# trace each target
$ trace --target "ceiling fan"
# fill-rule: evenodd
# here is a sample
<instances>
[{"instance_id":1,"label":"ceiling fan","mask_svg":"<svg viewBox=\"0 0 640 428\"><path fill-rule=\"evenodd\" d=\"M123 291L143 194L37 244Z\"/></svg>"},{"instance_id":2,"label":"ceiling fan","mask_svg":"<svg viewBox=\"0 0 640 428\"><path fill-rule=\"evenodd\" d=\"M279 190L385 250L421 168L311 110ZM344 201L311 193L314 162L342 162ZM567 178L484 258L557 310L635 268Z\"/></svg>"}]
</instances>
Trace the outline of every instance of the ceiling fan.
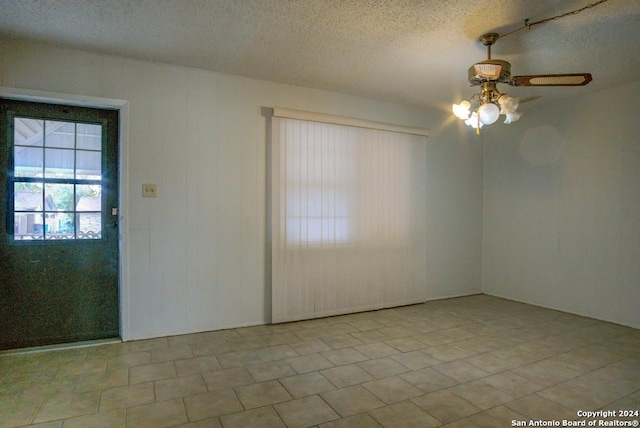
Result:
<instances>
[{"instance_id":1,"label":"ceiling fan","mask_svg":"<svg viewBox=\"0 0 640 428\"><path fill-rule=\"evenodd\" d=\"M498 33L487 33L478 39L487 47L487 60L476 63L468 69L468 80L471 86L480 86L482 91L474 96L468 101L463 101L459 104L453 104L453 111L456 116L464 120L466 124L476 129L478 133L482 126L494 123L501 113L506 116L505 123L510 123L520 119L521 113L516 111L520 100L499 92L497 88L497 83L502 83L517 87L522 86L584 86L592 80L591 73L577 73L555 74L511 76L511 64L507 61L491 58L491 46L500 38Z\"/></svg>"}]
</instances>

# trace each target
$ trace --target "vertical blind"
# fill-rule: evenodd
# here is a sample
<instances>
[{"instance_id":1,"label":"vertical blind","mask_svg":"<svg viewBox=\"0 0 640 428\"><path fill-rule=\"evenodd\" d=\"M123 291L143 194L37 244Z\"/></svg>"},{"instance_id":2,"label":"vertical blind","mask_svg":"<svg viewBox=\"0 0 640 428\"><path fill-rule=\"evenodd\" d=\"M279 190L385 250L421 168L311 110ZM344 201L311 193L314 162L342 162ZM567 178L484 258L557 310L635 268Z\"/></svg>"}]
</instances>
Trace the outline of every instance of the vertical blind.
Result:
<instances>
[{"instance_id":1,"label":"vertical blind","mask_svg":"<svg viewBox=\"0 0 640 428\"><path fill-rule=\"evenodd\" d=\"M426 175L426 137L419 135L287 117L274 117L272 125L271 193L272 255L272 322L282 322L420 302L426 298L426 203L425 199Z\"/></svg>"}]
</instances>

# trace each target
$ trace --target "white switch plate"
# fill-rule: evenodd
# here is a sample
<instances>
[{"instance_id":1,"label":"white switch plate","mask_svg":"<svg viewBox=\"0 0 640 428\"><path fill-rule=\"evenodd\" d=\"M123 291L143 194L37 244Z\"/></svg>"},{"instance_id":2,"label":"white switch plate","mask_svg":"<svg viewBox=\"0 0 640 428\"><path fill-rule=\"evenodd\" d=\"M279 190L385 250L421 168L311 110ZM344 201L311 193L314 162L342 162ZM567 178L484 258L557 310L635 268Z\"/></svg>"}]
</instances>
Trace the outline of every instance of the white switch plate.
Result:
<instances>
[{"instance_id":1,"label":"white switch plate","mask_svg":"<svg viewBox=\"0 0 640 428\"><path fill-rule=\"evenodd\" d=\"M145 183L147 184L143 184L142 195L144 197L156 197L157 195L157 188L156 184L150 183Z\"/></svg>"}]
</instances>

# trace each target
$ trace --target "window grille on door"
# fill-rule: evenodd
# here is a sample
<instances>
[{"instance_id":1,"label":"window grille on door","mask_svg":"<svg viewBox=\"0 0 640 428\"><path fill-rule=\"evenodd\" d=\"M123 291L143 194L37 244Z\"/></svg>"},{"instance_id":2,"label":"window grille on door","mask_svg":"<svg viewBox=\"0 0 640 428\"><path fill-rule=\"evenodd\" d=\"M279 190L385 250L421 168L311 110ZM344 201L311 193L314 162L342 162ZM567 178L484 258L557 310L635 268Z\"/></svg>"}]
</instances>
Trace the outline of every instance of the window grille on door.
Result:
<instances>
[{"instance_id":1,"label":"window grille on door","mask_svg":"<svg viewBox=\"0 0 640 428\"><path fill-rule=\"evenodd\" d=\"M102 239L104 223L102 189L102 155L103 125L98 123L84 123L15 116L13 120L13 140L11 150L9 172L9 222L14 241Z\"/></svg>"}]
</instances>

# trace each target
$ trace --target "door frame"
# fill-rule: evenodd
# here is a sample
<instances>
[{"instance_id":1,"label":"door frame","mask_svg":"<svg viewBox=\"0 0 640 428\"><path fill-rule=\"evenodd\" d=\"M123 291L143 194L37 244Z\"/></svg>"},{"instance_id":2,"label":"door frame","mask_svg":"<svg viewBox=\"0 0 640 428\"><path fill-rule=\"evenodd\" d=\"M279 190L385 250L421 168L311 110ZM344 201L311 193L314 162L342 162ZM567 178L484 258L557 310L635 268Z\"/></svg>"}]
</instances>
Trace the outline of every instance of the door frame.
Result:
<instances>
[{"instance_id":1,"label":"door frame","mask_svg":"<svg viewBox=\"0 0 640 428\"><path fill-rule=\"evenodd\" d=\"M129 296L130 290L128 252L128 232L129 190L126 184L128 180L129 114L129 104L128 100L117 99L78 95L0 86L0 97L20 101L61 104L93 108L102 108L119 110L118 148L118 183L119 192L118 196L119 252L119 264L118 281L120 338L124 341L129 340L130 302Z\"/></svg>"}]
</instances>

